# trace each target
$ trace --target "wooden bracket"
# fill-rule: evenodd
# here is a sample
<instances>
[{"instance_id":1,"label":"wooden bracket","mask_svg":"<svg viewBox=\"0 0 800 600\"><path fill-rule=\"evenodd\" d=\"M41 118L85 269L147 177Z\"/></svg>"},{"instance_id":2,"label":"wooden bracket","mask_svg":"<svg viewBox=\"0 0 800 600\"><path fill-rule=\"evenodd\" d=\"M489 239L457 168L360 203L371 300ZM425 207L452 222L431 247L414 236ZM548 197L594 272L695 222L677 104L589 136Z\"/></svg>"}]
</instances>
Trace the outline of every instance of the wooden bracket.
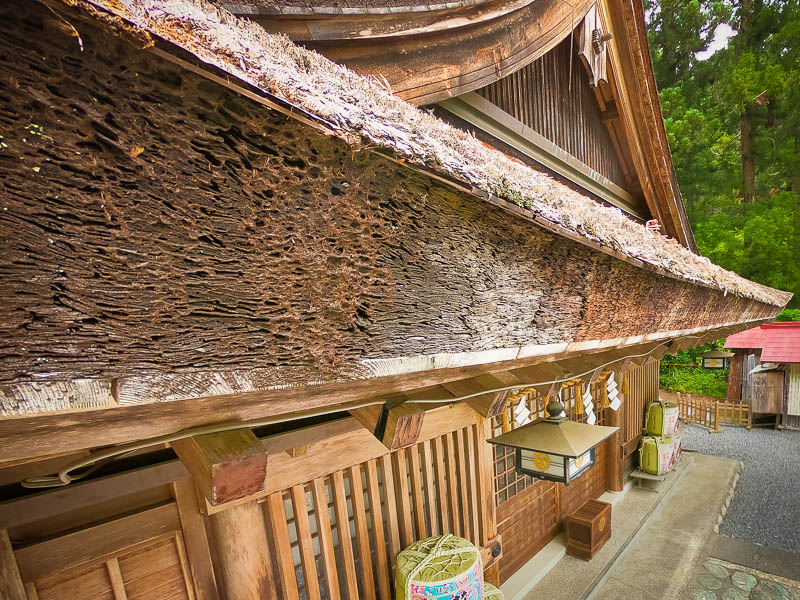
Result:
<instances>
[{"instance_id":1,"label":"wooden bracket","mask_svg":"<svg viewBox=\"0 0 800 600\"><path fill-rule=\"evenodd\" d=\"M390 450L395 450L415 444L420 434L425 409L420 405L410 404L405 404L406 398L388 398L386 403L382 405L375 405L349 411L350 414L369 430Z\"/></svg>"},{"instance_id":2,"label":"wooden bracket","mask_svg":"<svg viewBox=\"0 0 800 600\"><path fill-rule=\"evenodd\" d=\"M171 446L192 475L198 487L206 497L211 505L218 505L265 491L267 466L267 455L262 444L249 428L229 431L197 436L172 442Z\"/></svg>"},{"instance_id":3,"label":"wooden bracket","mask_svg":"<svg viewBox=\"0 0 800 600\"><path fill-rule=\"evenodd\" d=\"M608 122L619 118L619 112L613 100L609 103L607 103L607 108L601 114L601 119L603 123L608 123Z\"/></svg>"}]
</instances>

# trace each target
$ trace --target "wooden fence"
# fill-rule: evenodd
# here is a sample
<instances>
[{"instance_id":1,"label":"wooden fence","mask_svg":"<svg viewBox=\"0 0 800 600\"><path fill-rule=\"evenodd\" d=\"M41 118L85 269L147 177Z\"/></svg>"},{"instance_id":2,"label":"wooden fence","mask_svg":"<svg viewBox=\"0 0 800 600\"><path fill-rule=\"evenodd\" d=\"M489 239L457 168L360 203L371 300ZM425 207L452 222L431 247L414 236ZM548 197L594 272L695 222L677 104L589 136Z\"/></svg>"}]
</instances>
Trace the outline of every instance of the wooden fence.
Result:
<instances>
[{"instance_id":1,"label":"wooden fence","mask_svg":"<svg viewBox=\"0 0 800 600\"><path fill-rule=\"evenodd\" d=\"M703 397L694 397L690 394L678 394L678 405L681 420L707 427L714 433L722 431L720 426L724 424L745 427L749 430L752 426L752 406L748 403L739 401L719 400L713 400Z\"/></svg>"}]
</instances>

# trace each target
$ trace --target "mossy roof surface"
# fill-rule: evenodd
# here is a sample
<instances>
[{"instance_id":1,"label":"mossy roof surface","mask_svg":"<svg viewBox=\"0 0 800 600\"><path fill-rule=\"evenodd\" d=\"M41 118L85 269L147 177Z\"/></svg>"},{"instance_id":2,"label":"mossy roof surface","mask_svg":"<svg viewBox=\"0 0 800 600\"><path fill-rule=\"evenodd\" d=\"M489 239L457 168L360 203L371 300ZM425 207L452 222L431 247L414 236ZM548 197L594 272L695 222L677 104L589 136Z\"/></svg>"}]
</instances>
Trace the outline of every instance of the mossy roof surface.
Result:
<instances>
[{"instance_id":1,"label":"mossy roof surface","mask_svg":"<svg viewBox=\"0 0 800 600\"><path fill-rule=\"evenodd\" d=\"M267 33L261 26L234 15L206 0L63 0L69 4L98 7L148 33L175 44L202 60L299 109L358 149L384 149L404 161L518 205L535 216L617 254L646 263L683 279L779 307L787 304L792 295L749 281L700 257L670 238L653 234L615 208L604 206L553 178L506 155L436 117L396 97L377 79L364 77L290 41L284 35Z\"/></svg>"}]
</instances>

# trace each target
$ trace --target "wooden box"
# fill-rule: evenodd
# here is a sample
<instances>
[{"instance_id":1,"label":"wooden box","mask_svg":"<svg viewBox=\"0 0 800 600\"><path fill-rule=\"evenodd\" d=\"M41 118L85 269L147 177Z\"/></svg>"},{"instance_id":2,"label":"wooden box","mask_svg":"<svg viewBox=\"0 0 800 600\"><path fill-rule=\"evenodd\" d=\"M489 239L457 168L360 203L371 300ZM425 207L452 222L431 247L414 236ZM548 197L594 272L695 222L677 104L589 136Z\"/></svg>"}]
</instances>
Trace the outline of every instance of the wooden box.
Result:
<instances>
[{"instance_id":1,"label":"wooden box","mask_svg":"<svg viewBox=\"0 0 800 600\"><path fill-rule=\"evenodd\" d=\"M588 561L597 553L611 536L611 504L591 499L585 502L572 514L567 519L567 537L566 552L571 555Z\"/></svg>"}]
</instances>

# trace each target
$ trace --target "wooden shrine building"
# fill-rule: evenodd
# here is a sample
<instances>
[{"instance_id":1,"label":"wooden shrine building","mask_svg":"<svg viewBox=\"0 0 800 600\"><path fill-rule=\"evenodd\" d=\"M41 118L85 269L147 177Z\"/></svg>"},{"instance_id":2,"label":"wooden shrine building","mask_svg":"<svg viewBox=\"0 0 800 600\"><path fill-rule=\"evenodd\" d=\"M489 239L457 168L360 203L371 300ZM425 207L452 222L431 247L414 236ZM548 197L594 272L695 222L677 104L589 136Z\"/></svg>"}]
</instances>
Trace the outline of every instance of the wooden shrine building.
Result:
<instances>
[{"instance_id":1,"label":"wooden shrine building","mask_svg":"<svg viewBox=\"0 0 800 600\"><path fill-rule=\"evenodd\" d=\"M640 436L643 407L658 392L658 360L665 353L771 321L791 296L747 281L697 255L673 171L650 64L640 0L474 0L435 5L413 0L344 0L328 5L302 0L219 2L200 0L5 0L0 3L0 185L2 190L0 294L0 597L6 599L392 598L392 560L412 541L450 531L481 547L487 581L503 583L553 537L567 515L587 499L621 488ZM485 441L542 415L547 397L560 396L572 420L588 420L579 403L587 388L597 401L597 423L620 427L598 450L594 466L568 486L516 475L513 455ZM603 404L603 389L611 376L619 383L623 403L617 413Z\"/></svg>"},{"instance_id":2,"label":"wooden shrine building","mask_svg":"<svg viewBox=\"0 0 800 600\"><path fill-rule=\"evenodd\" d=\"M800 430L800 322L777 322L762 325L730 336L726 341L725 347L734 351L728 383L727 399L750 403L754 413L775 416L776 425L781 428Z\"/></svg>"}]
</instances>

